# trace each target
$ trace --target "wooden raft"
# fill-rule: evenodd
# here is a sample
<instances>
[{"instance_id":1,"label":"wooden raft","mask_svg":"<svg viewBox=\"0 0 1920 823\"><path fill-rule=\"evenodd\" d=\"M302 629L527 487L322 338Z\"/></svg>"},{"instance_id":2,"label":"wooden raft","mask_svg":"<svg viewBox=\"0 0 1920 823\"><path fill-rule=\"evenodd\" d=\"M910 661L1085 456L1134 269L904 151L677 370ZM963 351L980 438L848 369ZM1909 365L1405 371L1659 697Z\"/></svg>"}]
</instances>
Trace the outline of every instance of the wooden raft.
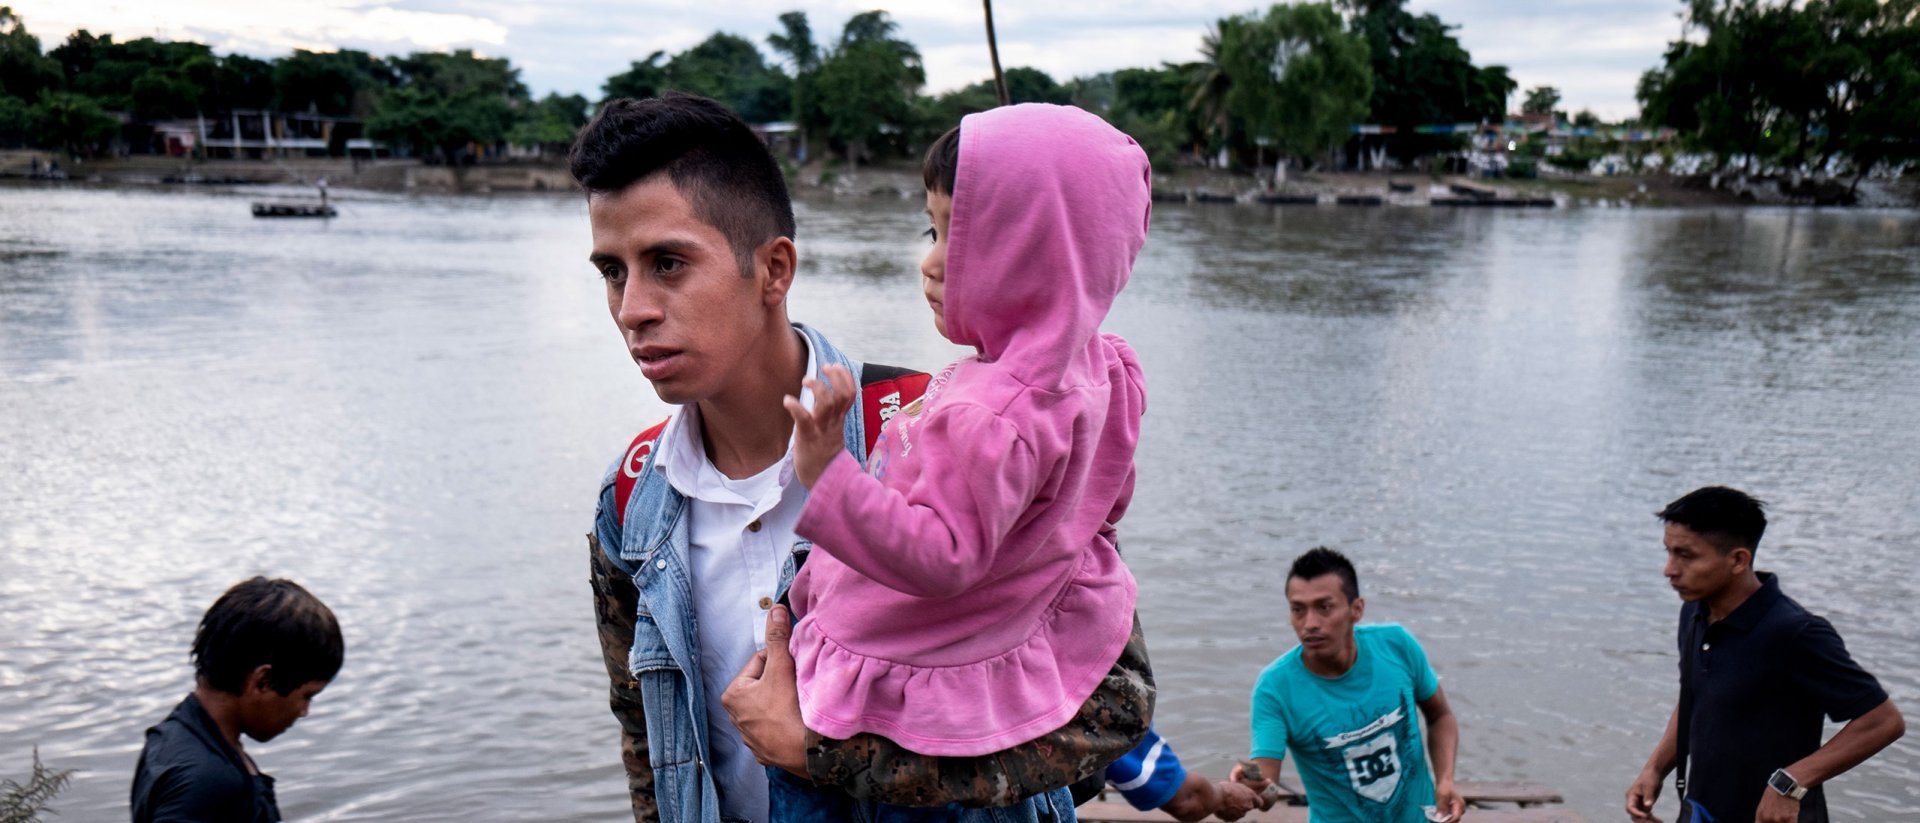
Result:
<instances>
[{"instance_id":1,"label":"wooden raft","mask_svg":"<svg viewBox=\"0 0 1920 823\"><path fill-rule=\"evenodd\" d=\"M1467 781L1456 783L1456 787L1468 801L1468 809L1464 816L1465 823L1587 823L1576 811L1555 804L1564 802L1562 795L1552 788L1535 784L1508 782L1480 782ZM1163 823L1174 818L1159 810L1139 811L1124 803L1107 800L1104 791L1102 796L1079 807L1077 818L1086 823ZM1297 781L1289 776L1275 781L1282 794L1282 801L1266 812L1254 811L1240 819L1248 823L1308 823L1308 807L1286 803L1304 803L1304 793ZM1512 807L1495 807L1488 804L1512 804Z\"/></svg>"}]
</instances>

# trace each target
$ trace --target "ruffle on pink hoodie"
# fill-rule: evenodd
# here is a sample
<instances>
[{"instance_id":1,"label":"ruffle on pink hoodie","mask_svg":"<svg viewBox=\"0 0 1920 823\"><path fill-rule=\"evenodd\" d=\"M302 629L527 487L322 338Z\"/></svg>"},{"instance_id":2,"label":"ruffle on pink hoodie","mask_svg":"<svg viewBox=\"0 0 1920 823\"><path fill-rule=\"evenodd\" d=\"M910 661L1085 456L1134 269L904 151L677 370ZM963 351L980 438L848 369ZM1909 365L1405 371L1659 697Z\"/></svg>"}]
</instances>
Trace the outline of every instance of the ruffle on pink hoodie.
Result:
<instances>
[{"instance_id":1,"label":"ruffle on pink hoodie","mask_svg":"<svg viewBox=\"0 0 1920 823\"><path fill-rule=\"evenodd\" d=\"M1102 529L1124 515L1134 486L1133 456L1146 399L1141 369L1125 341L1098 331L1144 243L1150 209L1150 168L1134 141L1091 114L1069 107L1021 104L972 115L963 120L946 267L945 323L953 341L977 350L937 377L917 417L895 416L885 428L865 474L848 454L833 461L813 489L797 528L817 548L791 587L798 617L793 639L803 718L810 729L839 739L870 731L929 756L974 756L1011 748L1067 723L1116 660L1130 632L1136 584Z\"/></svg>"}]
</instances>

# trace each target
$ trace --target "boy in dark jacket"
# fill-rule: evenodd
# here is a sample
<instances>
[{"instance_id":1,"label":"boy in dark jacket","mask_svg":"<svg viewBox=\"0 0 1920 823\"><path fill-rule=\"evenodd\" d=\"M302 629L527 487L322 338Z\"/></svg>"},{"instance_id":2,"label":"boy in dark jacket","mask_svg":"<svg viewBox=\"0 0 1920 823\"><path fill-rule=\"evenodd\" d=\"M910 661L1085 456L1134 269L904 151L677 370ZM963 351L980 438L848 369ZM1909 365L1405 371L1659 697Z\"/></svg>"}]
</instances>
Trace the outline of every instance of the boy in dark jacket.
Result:
<instances>
[{"instance_id":1,"label":"boy in dark jacket","mask_svg":"<svg viewBox=\"0 0 1920 823\"><path fill-rule=\"evenodd\" d=\"M273 793L273 777L262 773L243 748L242 734L261 742L271 740L307 714L311 700L335 677L343 661L343 642L338 622L326 605L302 587L288 580L255 577L229 588L201 619L192 648L197 686L162 723L149 729L131 789L131 818L136 823L231 821L238 823L275 823L282 819Z\"/></svg>"}]
</instances>

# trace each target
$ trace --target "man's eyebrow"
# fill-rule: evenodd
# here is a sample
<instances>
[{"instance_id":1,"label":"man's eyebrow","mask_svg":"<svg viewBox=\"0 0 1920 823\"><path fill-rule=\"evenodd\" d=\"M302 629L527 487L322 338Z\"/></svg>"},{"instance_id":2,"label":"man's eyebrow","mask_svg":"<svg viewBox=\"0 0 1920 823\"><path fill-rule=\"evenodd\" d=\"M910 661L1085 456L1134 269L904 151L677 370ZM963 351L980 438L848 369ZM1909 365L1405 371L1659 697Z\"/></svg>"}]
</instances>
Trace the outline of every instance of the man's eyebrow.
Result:
<instances>
[{"instance_id":1,"label":"man's eyebrow","mask_svg":"<svg viewBox=\"0 0 1920 823\"><path fill-rule=\"evenodd\" d=\"M685 256L698 249L700 244L693 240L678 238L667 238L653 243L639 250L638 256L644 258L669 254ZM621 257L617 253L596 251L590 254L589 261L597 266L621 263Z\"/></svg>"}]
</instances>

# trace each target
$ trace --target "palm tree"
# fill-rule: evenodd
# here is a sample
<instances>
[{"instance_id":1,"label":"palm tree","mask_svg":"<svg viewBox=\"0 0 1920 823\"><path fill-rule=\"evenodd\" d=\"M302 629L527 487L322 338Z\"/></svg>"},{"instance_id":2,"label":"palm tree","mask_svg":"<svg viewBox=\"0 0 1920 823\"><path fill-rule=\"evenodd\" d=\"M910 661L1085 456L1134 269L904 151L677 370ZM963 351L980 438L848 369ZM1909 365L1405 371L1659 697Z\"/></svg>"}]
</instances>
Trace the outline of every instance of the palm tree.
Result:
<instances>
[{"instance_id":1,"label":"palm tree","mask_svg":"<svg viewBox=\"0 0 1920 823\"><path fill-rule=\"evenodd\" d=\"M792 11L780 15L779 19L784 31L780 34L772 34L767 37L768 44L791 63L796 77L810 73L818 68L821 60L820 50L813 38L809 22L804 11Z\"/></svg>"},{"instance_id":2,"label":"palm tree","mask_svg":"<svg viewBox=\"0 0 1920 823\"><path fill-rule=\"evenodd\" d=\"M1210 132L1217 133L1223 144L1231 137L1231 119L1226 101L1231 82L1223 62L1224 42L1238 35L1239 18L1228 17L1219 20L1211 26L1203 39L1201 62L1190 64L1193 70L1189 80L1189 107Z\"/></svg>"}]
</instances>

